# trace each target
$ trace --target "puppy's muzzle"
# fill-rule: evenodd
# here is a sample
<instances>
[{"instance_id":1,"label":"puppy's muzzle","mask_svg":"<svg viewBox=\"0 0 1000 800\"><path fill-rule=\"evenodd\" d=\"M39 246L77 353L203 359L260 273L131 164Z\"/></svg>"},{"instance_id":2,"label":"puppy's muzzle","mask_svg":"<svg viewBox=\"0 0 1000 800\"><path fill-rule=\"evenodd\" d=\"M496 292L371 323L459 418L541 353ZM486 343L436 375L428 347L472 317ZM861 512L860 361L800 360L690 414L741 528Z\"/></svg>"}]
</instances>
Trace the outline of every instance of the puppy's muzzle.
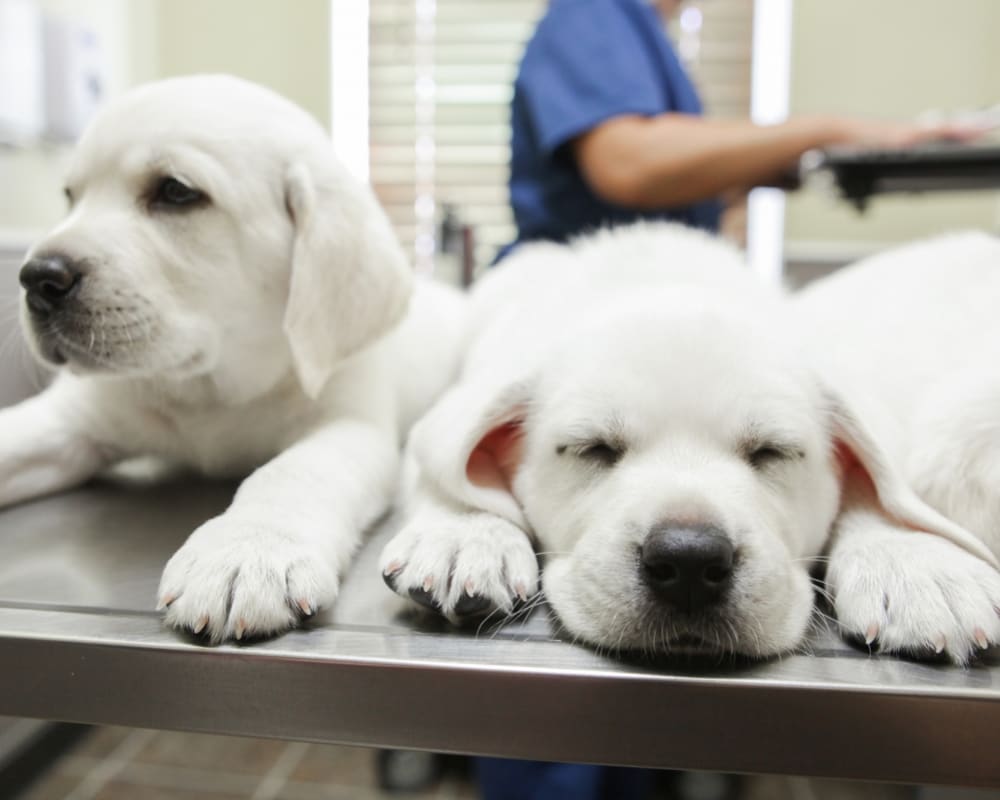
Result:
<instances>
[{"instance_id":1,"label":"puppy's muzzle","mask_svg":"<svg viewBox=\"0 0 1000 800\"><path fill-rule=\"evenodd\" d=\"M678 611L693 614L709 608L723 597L731 582L734 558L734 550L729 538L719 529L713 526L695 526L663 525L655 527L649 532L641 546L640 555L642 578L658 599Z\"/></svg>"},{"instance_id":2,"label":"puppy's muzzle","mask_svg":"<svg viewBox=\"0 0 1000 800\"><path fill-rule=\"evenodd\" d=\"M31 314L42 319L52 315L76 293L83 276L83 271L79 263L61 255L46 255L31 259L22 266L19 276L20 283L26 290L25 302Z\"/></svg>"}]
</instances>

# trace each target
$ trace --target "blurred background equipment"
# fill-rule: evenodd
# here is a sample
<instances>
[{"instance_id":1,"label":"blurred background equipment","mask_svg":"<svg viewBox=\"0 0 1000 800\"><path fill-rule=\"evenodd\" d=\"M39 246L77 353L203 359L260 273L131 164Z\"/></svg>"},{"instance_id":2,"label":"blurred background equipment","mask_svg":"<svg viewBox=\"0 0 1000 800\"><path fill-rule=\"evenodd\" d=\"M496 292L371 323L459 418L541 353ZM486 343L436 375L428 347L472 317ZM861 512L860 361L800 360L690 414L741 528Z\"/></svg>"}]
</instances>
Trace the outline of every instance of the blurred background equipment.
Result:
<instances>
[{"instance_id":1,"label":"blurred background equipment","mask_svg":"<svg viewBox=\"0 0 1000 800\"><path fill-rule=\"evenodd\" d=\"M854 148L832 148L803 159L806 172L828 172L841 196L862 212L866 209L871 198L877 194L993 190L1000 188L1000 144L964 144L934 143L910 149L869 150Z\"/></svg>"},{"instance_id":2,"label":"blurred background equipment","mask_svg":"<svg viewBox=\"0 0 1000 800\"><path fill-rule=\"evenodd\" d=\"M41 136L45 127L44 78L43 18L40 11L31 0L0 0L0 143L13 144L33 141Z\"/></svg>"},{"instance_id":3,"label":"blurred background equipment","mask_svg":"<svg viewBox=\"0 0 1000 800\"><path fill-rule=\"evenodd\" d=\"M74 142L105 96L105 68L100 38L91 27L75 19L48 12L33 0L0 0L0 142L28 147L41 142Z\"/></svg>"},{"instance_id":4,"label":"blurred background equipment","mask_svg":"<svg viewBox=\"0 0 1000 800\"><path fill-rule=\"evenodd\" d=\"M71 143L77 139L104 97L105 83L103 57L99 39L94 31L75 21L47 15L44 20L44 36L45 136L49 139Z\"/></svg>"}]
</instances>

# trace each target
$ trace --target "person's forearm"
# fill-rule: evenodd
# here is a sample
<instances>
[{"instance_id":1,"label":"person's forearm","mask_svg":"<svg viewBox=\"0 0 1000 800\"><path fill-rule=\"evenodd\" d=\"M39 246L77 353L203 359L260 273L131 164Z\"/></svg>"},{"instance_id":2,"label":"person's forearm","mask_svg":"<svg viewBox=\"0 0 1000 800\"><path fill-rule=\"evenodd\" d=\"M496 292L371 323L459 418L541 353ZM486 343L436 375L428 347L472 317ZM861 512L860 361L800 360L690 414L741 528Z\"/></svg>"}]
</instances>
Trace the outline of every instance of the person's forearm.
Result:
<instances>
[{"instance_id":1,"label":"person's forearm","mask_svg":"<svg viewBox=\"0 0 1000 800\"><path fill-rule=\"evenodd\" d=\"M794 167L802 153L810 149L846 141L849 137L836 118L801 118L770 126L760 126L747 121L710 120L682 114L664 114L654 118L622 117L598 127L574 142L574 152L585 178L597 194L615 203L636 208L656 208L683 205L714 197L728 190L776 181Z\"/></svg>"}]
</instances>

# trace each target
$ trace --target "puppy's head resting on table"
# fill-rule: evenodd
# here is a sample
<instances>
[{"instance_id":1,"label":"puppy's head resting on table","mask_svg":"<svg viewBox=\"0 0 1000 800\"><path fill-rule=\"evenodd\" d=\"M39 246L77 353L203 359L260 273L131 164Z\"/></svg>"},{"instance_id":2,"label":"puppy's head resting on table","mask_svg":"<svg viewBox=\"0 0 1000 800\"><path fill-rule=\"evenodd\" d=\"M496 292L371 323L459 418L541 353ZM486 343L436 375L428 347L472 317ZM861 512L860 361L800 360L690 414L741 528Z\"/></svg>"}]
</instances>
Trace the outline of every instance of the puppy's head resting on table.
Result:
<instances>
[{"instance_id":1,"label":"puppy's head resting on table","mask_svg":"<svg viewBox=\"0 0 1000 800\"><path fill-rule=\"evenodd\" d=\"M19 277L24 288L23 322L36 355L52 365L66 365L71 372L175 380L207 376L228 399L248 398L267 390L293 368L307 394L315 396L337 363L391 327L404 313L412 280L406 261L374 197L337 163L324 130L304 111L267 89L228 76L197 76L167 80L141 87L110 103L89 127L75 150L64 188L70 208L67 218L32 249Z\"/></svg>"},{"instance_id":2,"label":"puppy's head resting on table","mask_svg":"<svg viewBox=\"0 0 1000 800\"><path fill-rule=\"evenodd\" d=\"M500 350L485 348L469 362L468 375L415 429L412 444L429 477L464 505L491 511L532 532L544 557L543 588L552 607L569 632L595 646L666 653L687 645L758 657L781 653L802 642L814 606L809 570L845 504L866 504L909 525L963 540L963 533L921 503L900 481L852 413L811 369L783 321L782 301L731 270L732 252L711 240L671 241L680 234L666 229L640 254L633 239L651 234L622 232L595 244L581 240L573 256L578 283L599 286L591 295L565 290L550 310L558 322L525 338L533 351L490 365ZM525 252L501 271L543 274L556 251L549 247ZM637 254L661 275L651 283L647 277L630 290ZM620 288L608 291L608 277L618 273ZM673 251L697 258L679 265Z\"/></svg>"}]
</instances>

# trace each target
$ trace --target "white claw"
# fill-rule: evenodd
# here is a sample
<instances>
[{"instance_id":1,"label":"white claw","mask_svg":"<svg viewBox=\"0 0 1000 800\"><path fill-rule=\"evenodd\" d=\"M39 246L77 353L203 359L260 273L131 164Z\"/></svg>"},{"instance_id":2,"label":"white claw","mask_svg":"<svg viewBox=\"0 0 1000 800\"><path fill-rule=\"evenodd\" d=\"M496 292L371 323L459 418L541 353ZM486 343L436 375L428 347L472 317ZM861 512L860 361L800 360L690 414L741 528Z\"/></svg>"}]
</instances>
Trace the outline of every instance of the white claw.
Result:
<instances>
[{"instance_id":1,"label":"white claw","mask_svg":"<svg viewBox=\"0 0 1000 800\"><path fill-rule=\"evenodd\" d=\"M160 600L156 607L155 611L160 611L164 610L172 604L176 599L176 594L165 594Z\"/></svg>"},{"instance_id":2,"label":"white claw","mask_svg":"<svg viewBox=\"0 0 1000 800\"><path fill-rule=\"evenodd\" d=\"M873 622L868 627L865 634L865 645L871 645L877 637L879 632L879 628L878 624Z\"/></svg>"}]
</instances>

